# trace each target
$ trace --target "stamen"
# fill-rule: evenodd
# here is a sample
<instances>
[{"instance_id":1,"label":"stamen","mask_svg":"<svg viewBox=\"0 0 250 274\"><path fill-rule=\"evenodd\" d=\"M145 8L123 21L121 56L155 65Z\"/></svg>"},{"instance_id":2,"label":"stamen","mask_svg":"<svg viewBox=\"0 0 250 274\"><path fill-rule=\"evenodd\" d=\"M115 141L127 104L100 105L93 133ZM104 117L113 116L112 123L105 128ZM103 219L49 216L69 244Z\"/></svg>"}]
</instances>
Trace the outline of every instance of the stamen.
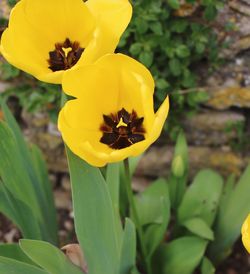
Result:
<instances>
[{"instance_id":1,"label":"stamen","mask_svg":"<svg viewBox=\"0 0 250 274\"><path fill-rule=\"evenodd\" d=\"M123 118L120 118L120 120L116 127L116 128L123 127L121 126L127 127L127 124L123 122Z\"/></svg>"},{"instance_id":2,"label":"stamen","mask_svg":"<svg viewBox=\"0 0 250 274\"><path fill-rule=\"evenodd\" d=\"M72 50L72 48L71 47L67 48L62 47L62 49L65 55L65 57L68 57L69 52L73 51Z\"/></svg>"},{"instance_id":3,"label":"stamen","mask_svg":"<svg viewBox=\"0 0 250 274\"><path fill-rule=\"evenodd\" d=\"M77 63L81 56L84 50L85 49L81 48L79 43L75 41L76 42L71 42L68 38L62 43L56 43L55 46L55 50L49 52L49 60L48 58L49 67L53 72L57 71L70 69L72 67Z\"/></svg>"},{"instance_id":4,"label":"stamen","mask_svg":"<svg viewBox=\"0 0 250 274\"><path fill-rule=\"evenodd\" d=\"M144 117L138 118L137 114L133 109L132 113L129 113L123 108L115 114L103 115L104 122L99 129L103 132L103 135L99 142L106 144L113 149L122 149L130 146L138 142L145 140L144 136L145 132L143 125Z\"/></svg>"}]
</instances>

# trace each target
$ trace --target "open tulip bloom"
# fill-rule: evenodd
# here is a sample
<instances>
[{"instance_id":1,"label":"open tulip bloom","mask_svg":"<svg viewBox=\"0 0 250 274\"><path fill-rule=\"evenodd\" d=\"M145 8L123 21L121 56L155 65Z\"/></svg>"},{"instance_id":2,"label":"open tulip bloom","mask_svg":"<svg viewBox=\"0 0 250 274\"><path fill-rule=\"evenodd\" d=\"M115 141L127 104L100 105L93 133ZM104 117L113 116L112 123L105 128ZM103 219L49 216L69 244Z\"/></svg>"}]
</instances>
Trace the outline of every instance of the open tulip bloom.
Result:
<instances>
[{"instance_id":1,"label":"open tulip bloom","mask_svg":"<svg viewBox=\"0 0 250 274\"><path fill-rule=\"evenodd\" d=\"M250 214L249 214L244 223L242 227L242 241L245 247L250 254Z\"/></svg>"},{"instance_id":2,"label":"open tulip bloom","mask_svg":"<svg viewBox=\"0 0 250 274\"><path fill-rule=\"evenodd\" d=\"M159 136L167 116L169 108L169 101L167 97L155 115L154 111L153 102L154 82L150 73L144 66L133 59L121 54L108 54L100 59L94 64L74 69L66 72L63 79L63 88L66 93L77 98L73 100L68 101L59 114L59 128L65 142L74 153L89 163L95 166L103 166L110 162L115 162L123 160L130 156L137 156L152 144Z\"/></svg>"},{"instance_id":3,"label":"open tulip bloom","mask_svg":"<svg viewBox=\"0 0 250 274\"><path fill-rule=\"evenodd\" d=\"M120 37L130 21L132 12L132 8L128 0L88 0L86 3L81 0L21 0L12 10L8 27L4 32L2 36L0 49L5 58L12 64L22 70L33 75L40 80L51 83L61 83L63 74L67 70L77 65L82 65L91 63L105 54L114 52Z\"/></svg>"}]
</instances>

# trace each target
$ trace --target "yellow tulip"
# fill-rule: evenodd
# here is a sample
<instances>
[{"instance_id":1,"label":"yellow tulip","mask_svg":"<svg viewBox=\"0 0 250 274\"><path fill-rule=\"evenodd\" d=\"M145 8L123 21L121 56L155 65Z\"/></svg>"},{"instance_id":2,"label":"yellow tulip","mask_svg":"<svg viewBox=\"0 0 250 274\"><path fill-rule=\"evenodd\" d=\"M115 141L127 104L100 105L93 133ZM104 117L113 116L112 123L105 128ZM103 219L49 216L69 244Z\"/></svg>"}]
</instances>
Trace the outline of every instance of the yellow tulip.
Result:
<instances>
[{"instance_id":1,"label":"yellow tulip","mask_svg":"<svg viewBox=\"0 0 250 274\"><path fill-rule=\"evenodd\" d=\"M141 64L135 60L127 56L120 54L108 54L100 59L95 63L91 65L76 68L65 72L63 80L63 88L66 93L77 98L67 102L59 114L58 126L64 140L70 149L78 156L94 166L105 166L107 163L120 161L130 156L137 156L147 149L159 136L169 111L169 101L167 97L155 114L154 109L153 99L154 89L154 81L149 71Z\"/></svg>"},{"instance_id":2,"label":"yellow tulip","mask_svg":"<svg viewBox=\"0 0 250 274\"><path fill-rule=\"evenodd\" d=\"M250 214L249 214L244 223L242 227L242 241L245 247L250 254Z\"/></svg>"},{"instance_id":3,"label":"yellow tulip","mask_svg":"<svg viewBox=\"0 0 250 274\"><path fill-rule=\"evenodd\" d=\"M4 32L1 39L0 51L7 60L12 64L22 70L33 75L40 80L51 83L61 83L63 74L67 70L77 65L81 65L90 64L105 54L114 52L121 36L130 21L132 12L132 8L128 0L89 0L85 2L82 0L21 0L16 4L11 13L8 27Z\"/></svg>"}]
</instances>

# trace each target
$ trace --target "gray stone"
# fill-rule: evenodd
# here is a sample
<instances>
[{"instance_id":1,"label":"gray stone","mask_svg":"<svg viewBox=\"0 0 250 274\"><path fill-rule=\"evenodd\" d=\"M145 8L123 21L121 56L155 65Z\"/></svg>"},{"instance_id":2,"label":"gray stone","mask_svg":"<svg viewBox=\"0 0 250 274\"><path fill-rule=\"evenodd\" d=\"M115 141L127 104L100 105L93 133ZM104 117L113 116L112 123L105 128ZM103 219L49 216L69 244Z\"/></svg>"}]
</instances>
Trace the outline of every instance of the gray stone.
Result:
<instances>
[{"instance_id":1,"label":"gray stone","mask_svg":"<svg viewBox=\"0 0 250 274\"><path fill-rule=\"evenodd\" d=\"M215 146L228 144L232 141L238 138L238 133L237 129L244 126L245 121L245 117L241 114L235 112L229 111L219 112L221 111L204 111L201 113L199 113L190 118L184 119L183 124L187 139L189 144L202 145L211 145Z\"/></svg>"},{"instance_id":2,"label":"gray stone","mask_svg":"<svg viewBox=\"0 0 250 274\"><path fill-rule=\"evenodd\" d=\"M193 177L200 169L207 168L212 168L226 177L230 174L233 173L239 176L246 164L246 162L241 155L232 151L229 147L215 148L211 148L204 146L197 147L193 146L190 146L189 149L190 177ZM136 176L147 176L151 177L166 176L169 174L174 149L170 146L165 146L161 147L151 147L145 154L140 161L136 171Z\"/></svg>"}]
</instances>

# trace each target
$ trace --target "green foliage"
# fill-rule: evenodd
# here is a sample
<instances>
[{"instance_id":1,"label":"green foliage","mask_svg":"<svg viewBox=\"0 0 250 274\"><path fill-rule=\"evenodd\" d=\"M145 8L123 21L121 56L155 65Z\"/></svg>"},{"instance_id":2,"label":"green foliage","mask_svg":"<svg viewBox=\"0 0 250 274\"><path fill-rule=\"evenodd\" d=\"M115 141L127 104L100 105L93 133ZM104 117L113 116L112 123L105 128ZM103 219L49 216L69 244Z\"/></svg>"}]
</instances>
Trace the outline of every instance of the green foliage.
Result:
<instances>
[{"instance_id":1,"label":"green foliage","mask_svg":"<svg viewBox=\"0 0 250 274\"><path fill-rule=\"evenodd\" d=\"M29 264L21 262L20 261L4 257L0 257L0 274L4 274L8 273L15 274L28 274L26 273L33 274L49 274L49 273L39 268Z\"/></svg>"},{"instance_id":2,"label":"green foliage","mask_svg":"<svg viewBox=\"0 0 250 274\"><path fill-rule=\"evenodd\" d=\"M43 239L57 244L57 229L55 209L51 186L49 181L46 167L40 151L34 146L29 147L25 141L19 128L14 118L5 104L0 99L0 104L4 115L5 121L0 121L0 152L2 160L0 167L0 211L10 218L20 229L25 237L36 239Z\"/></svg>"},{"instance_id":3,"label":"green foliage","mask_svg":"<svg viewBox=\"0 0 250 274\"><path fill-rule=\"evenodd\" d=\"M197 237L190 236L186 237L181 237L175 240L168 244L164 244L161 246L156 254L155 264L157 269L157 273L186 274L192 274L201 260L205 252L206 247L207 243L206 241Z\"/></svg>"},{"instance_id":4,"label":"green foliage","mask_svg":"<svg viewBox=\"0 0 250 274\"><path fill-rule=\"evenodd\" d=\"M224 259L231 251L232 246L238 237L241 226L244 220L250 211L249 195L250 191L250 167L249 165L237 183L236 184L233 177L229 178L228 183L224 186L224 190L217 217L214 228L215 234L215 241L210 245L209 250L209 254L213 261L217 263Z\"/></svg>"}]
</instances>

